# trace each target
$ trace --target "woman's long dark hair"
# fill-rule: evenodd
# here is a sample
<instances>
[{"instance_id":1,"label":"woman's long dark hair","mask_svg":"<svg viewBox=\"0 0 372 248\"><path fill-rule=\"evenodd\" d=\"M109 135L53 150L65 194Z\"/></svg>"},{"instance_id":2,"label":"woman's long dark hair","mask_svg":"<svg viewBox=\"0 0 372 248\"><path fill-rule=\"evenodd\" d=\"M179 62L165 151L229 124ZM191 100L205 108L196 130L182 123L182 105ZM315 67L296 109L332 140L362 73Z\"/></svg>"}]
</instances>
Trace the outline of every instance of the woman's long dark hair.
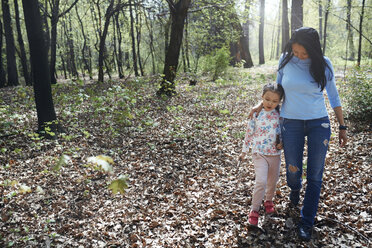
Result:
<instances>
[{"instance_id":1,"label":"woman's long dark hair","mask_svg":"<svg viewBox=\"0 0 372 248\"><path fill-rule=\"evenodd\" d=\"M310 71L311 75L318 84L322 92L325 87L327 82L325 71L327 67L330 72L330 77L333 77L332 71L330 67L326 62L323 55L319 38L319 34L315 29L307 27L303 27L298 29L293 33L291 38L285 47L283 53L284 58L280 64L278 70L282 69L291 59L294 55L292 51L292 45L296 43L304 47L311 60Z\"/></svg>"}]
</instances>

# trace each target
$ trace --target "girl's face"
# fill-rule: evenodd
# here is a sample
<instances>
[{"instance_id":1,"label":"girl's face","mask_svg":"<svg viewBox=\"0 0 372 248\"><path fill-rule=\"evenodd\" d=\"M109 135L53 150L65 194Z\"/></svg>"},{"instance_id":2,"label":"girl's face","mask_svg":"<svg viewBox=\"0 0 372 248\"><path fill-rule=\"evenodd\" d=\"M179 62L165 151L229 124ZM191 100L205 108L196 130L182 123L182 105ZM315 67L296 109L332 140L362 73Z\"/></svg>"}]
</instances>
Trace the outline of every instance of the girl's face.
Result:
<instances>
[{"instance_id":1,"label":"girl's face","mask_svg":"<svg viewBox=\"0 0 372 248\"><path fill-rule=\"evenodd\" d=\"M303 46L298 44L299 43L295 43L293 44L292 45L292 51L294 55L295 56L302 60L308 59L309 57L309 56L306 50Z\"/></svg>"},{"instance_id":2,"label":"girl's face","mask_svg":"<svg viewBox=\"0 0 372 248\"><path fill-rule=\"evenodd\" d=\"M268 91L264 93L262 97L263 101L263 107L266 111L270 111L274 109L279 105L280 101L280 96L278 93L270 92L272 91Z\"/></svg>"}]
</instances>

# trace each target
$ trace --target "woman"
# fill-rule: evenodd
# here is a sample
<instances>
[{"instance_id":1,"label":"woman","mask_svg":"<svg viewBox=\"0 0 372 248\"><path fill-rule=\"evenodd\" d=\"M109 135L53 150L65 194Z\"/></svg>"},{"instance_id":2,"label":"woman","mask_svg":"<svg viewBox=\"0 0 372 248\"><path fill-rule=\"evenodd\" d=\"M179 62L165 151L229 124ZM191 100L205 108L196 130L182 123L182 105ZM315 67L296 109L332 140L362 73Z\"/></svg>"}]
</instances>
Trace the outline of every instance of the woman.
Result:
<instances>
[{"instance_id":1,"label":"woman","mask_svg":"<svg viewBox=\"0 0 372 248\"><path fill-rule=\"evenodd\" d=\"M301 220L298 227L298 233L300 238L307 241L311 239L311 235L319 200L326 154L331 133L330 124L322 90L326 89L329 101L334 111L339 124L339 143L342 148L347 142L346 127L344 121L341 104L335 83L335 79L332 65L328 58L323 56L318 33L314 28L302 27L295 31L287 45L279 63L277 78L277 83L283 86L285 93L285 99L282 106L281 113L282 122L281 128L286 166L287 183L291 190L290 195L291 206L297 206L300 199L300 191L302 187L303 156L305 140L307 136L307 185L301 211ZM262 103L251 111L250 115L262 109Z\"/></svg>"}]
</instances>

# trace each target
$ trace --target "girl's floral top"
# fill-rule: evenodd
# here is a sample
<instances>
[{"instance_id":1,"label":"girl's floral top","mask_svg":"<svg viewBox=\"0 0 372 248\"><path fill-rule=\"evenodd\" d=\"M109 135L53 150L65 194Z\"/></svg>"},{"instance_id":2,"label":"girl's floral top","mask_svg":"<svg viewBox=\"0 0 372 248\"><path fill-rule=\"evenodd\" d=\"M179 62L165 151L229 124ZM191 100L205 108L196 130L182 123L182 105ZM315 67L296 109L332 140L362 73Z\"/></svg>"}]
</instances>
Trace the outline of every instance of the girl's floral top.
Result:
<instances>
[{"instance_id":1,"label":"girl's floral top","mask_svg":"<svg viewBox=\"0 0 372 248\"><path fill-rule=\"evenodd\" d=\"M265 111L263 108L259 115L250 120L248 124L243 146L243 152L247 152L252 144L252 153L256 153L264 155L278 155L282 152L276 148L276 138L278 134L280 137L280 129L279 118L280 116L277 110Z\"/></svg>"}]
</instances>

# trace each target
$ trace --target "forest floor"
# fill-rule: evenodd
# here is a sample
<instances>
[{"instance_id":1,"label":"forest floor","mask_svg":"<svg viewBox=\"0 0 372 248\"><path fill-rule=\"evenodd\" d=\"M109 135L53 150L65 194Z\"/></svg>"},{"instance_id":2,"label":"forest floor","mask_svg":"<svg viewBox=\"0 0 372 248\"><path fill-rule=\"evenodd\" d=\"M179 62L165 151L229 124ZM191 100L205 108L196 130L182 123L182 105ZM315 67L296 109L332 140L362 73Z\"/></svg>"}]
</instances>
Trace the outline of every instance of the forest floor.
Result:
<instances>
[{"instance_id":1,"label":"forest floor","mask_svg":"<svg viewBox=\"0 0 372 248\"><path fill-rule=\"evenodd\" d=\"M254 182L254 170L250 158L238 167L236 159L241 151L248 111L259 100L262 84L273 79L274 68L256 67L252 69L231 73L213 83L199 78L197 86L190 86L186 80L181 79L177 86L177 95L169 99L160 99L155 96L158 84L156 79L137 79L130 82L113 81L101 84L78 81L53 86L53 95L57 115L66 132L55 140L40 139L34 132L37 128L37 122L32 89L23 87L0 89L0 125L1 129L0 150L0 192L1 196L0 247L371 247L372 221L371 195L372 191L371 167L372 161L371 155L372 141L371 130L350 128L347 148L338 147L337 128L333 111L329 111L332 122L332 135L326 162L323 187L312 240L306 243L298 239L296 229L299 213L288 210L288 189L285 178L284 159L282 166L275 199L276 213L271 216L262 215L258 229L248 225L248 215ZM124 194L113 194L108 185L120 175L126 175L128 186ZM101 167L93 161L100 161L98 155L105 155L104 160L111 163L112 171L106 171L108 165L101 161Z\"/></svg>"}]
</instances>

